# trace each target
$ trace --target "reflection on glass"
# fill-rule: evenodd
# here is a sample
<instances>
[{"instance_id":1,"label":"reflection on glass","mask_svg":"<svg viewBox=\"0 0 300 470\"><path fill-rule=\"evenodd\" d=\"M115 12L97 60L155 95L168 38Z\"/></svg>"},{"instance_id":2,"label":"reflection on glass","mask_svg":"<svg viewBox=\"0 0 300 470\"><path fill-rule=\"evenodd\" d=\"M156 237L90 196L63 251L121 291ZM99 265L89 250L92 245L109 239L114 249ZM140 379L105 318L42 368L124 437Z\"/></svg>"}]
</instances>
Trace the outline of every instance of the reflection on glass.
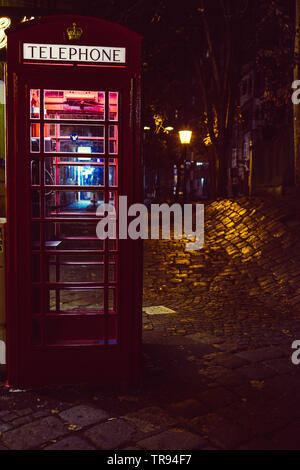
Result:
<instances>
[{"instance_id":1,"label":"reflection on glass","mask_svg":"<svg viewBox=\"0 0 300 470\"><path fill-rule=\"evenodd\" d=\"M32 278L32 282L39 282L40 280L40 256L38 255L32 255L31 260L31 268Z\"/></svg>"},{"instance_id":2,"label":"reflection on glass","mask_svg":"<svg viewBox=\"0 0 300 470\"><path fill-rule=\"evenodd\" d=\"M117 154L118 152L118 126L116 125L110 125L109 128L109 154Z\"/></svg>"},{"instance_id":3,"label":"reflection on glass","mask_svg":"<svg viewBox=\"0 0 300 470\"><path fill-rule=\"evenodd\" d=\"M109 282L116 282L117 278L117 256L115 255L109 255L109 263L108 278Z\"/></svg>"},{"instance_id":4,"label":"reflection on glass","mask_svg":"<svg viewBox=\"0 0 300 470\"><path fill-rule=\"evenodd\" d=\"M109 159L109 186L118 186L118 163L117 159Z\"/></svg>"},{"instance_id":5,"label":"reflection on glass","mask_svg":"<svg viewBox=\"0 0 300 470\"><path fill-rule=\"evenodd\" d=\"M32 160L34 159L30 160L30 173L31 185L40 185L40 167L39 160Z\"/></svg>"},{"instance_id":6,"label":"reflection on glass","mask_svg":"<svg viewBox=\"0 0 300 470\"><path fill-rule=\"evenodd\" d=\"M114 288L109 288L108 291L108 308L109 312L116 312L116 292Z\"/></svg>"},{"instance_id":7,"label":"reflection on glass","mask_svg":"<svg viewBox=\"0 0 300 470\"><path fill-rule=\"evenodd\" d=\"M109 204L113 206L114 206L116 212L117 210L117 192L115 191L109 191Z\"/></svg>"},{"instance_id":8,"label":"reflection on glass","mask_svg":"<svg viewBox=\"0 0 300 470\"><path fill-rule=\"evenodd\" d=\"M45 119L62 120L74 120L78 119L83 120L99 120L103 121L105 117L105 93L98 91L61 90L44 90L44 113Z\"/></svg>"},{"instance_id":9,"label":"reflection on glass","mask_svg":"<svg viewBox=\"0 0 300 470\"><path fill-rule=\"evenodd\" d=\"M41 292L39 288L37 287L32 287L32 313L33 315L37 315L41 313L41 306L40 302Z\"/></svg>"},{"instance_id":10,"label":"reflection on glass","mask_svg":"<svg viewBox=\"0 0 300 470\"><path fill-rule=\"evenodd\" d=\"M41 212L40 209L40 191L35 190L31 192L31 216L34 217L40 217Z\"/></svg>"},{"instance_id":11,"label":"reflection on glass","mask_svg":"<svg viewBox=\"0 0 300 470\"><path fill-rule=\"evenodd\" d=\"M51 282L104 282L104 268L103 261L97 264L93 264L86 262L82 263L78 262L73 263L69 262L65 262L61 261L60 256L56 256L56 262L48 262L48 275L46 272L47 280Z\"/></svg>"},{"instance_id":12,"label":"reflection on glass","mask_svg":"<svg viewBox=\"0 0 300 470\"><path fill-rule=\"evenodd\" d=\"M38 123L32 123L30 126L30 151L34 153L35 152L39 152L40 150L40 124Z\"/></svg>"},{"instance_id":13,"label":"reflection on glass","mask_svg":"<svg viewBox=\"0 0 300 470\"><path fill-rule=\"evenodd\" d=\"M39 119L40 117L40 90L38 89L31 89L30 92L30 118L33 119Z\"/></svg>"},{"instance_id":14,"label":"reflection on glass","mask_svg":"<svg viewBox=\"0 0 300 470\"><path fill-rule=\"evenodd\" d=\"M87 263L96 264L103 259L101 258L101 254L93 252L86 253L83 253L79 251L78 253L74 253L52 254L51 252L47 253L49 261L49 263L56 263L57 261L56 259L58 255L60 259L60 263L63 263L68 262L74 264L77 262L81 262L82 264ZM98 241L102 243L102 249L103 247L103 241Z\"/></svg>"},{"instance_id":15,"label":"reflection on glass","mask_svg":"<svg viewBox=\"0 0 300 470\"><path fill-rule=\"evenodd\" d=\"M89 289L85 288L71 288L69 289L65 289L49 290L46 294L46 310L52 312L56 311L57 312L99 311L103 311L104 307L104 288L98 288Z\"/></svg>"},{"instance_id":16,"label":"reflection on glass","mask_svg":"<svg viewBox=\"0 0 300 470\"><path fill-rule=\"evenodd\" d=\"M112 121L117 121L118 119L118 92L109 92L109 120Z\"/></svg>"},{"instance_id":17,"label":"reflection on glass","mask_svg":"<svg viewBox=\"0 0 300 470\"><path fill-rule=\"evenodd\" d=\"M40 224L37 222L33 222L31 226L31 231L32 249L35 250L39 250L41 246L40 229Z\"/></svg>"},{"instance_id":18,"label":"reflection on glass","mask_svg":"<svg viewBox=\"0 0 300 470\"><path fill-rule=\"evenodd\" d=\"M108 247L109 251L116 251L118 249L118 245L117 240L109 239L108 242Z\"/></svg>"},{"instance_id":19,"label":"reflection on glass","mask_svg":"<svg viewBox=\"0 0 300 470\"><path fill-rule=\"evenodd\" d=\"M91 165L94 163L104 163L104 158L85 156L86 155L74 156L72 154L72 157L61 156L53 157L53 162L57 162L62 163L60 162L67 163L90 163Z\"/></svg>"},{"instance_id":20,"label":"reflection on glass","mask_svg":"<svg viewBox=\"0 0 300 470\"><path fill-rule=\"evenodd\" d=\"M67 165L57 159L47 159L45 162L45 185L63 185L86 186L104 186L104 165L101 164L96 166L84 165Z\"/></svg>"},{"instance_id":21,"label":"reflection on glass","mask_svg":"<svg viewBox=\"0 0 300 470\"><path fill-rule=\"evenodd\" d=\"M83 238L75 239L66 239L57 237L57 238L52 237L45 240L45 250L70 250L77 251L82 250L97 251L101 251L102 246L98 238L92 240Z\"/></svg>"},{"instance_id":22,"label":"reflection on glass","mask_svg":"<svg viewBox=\"0 0 300 470\"><path fill-rule=\"evenodd\" d=\"M44 131L45 138L44 149L46 153L55 153L59 152L64 153L95 153L104 154L104 126L91 125L85 124L80 125L64 124L45 124Z\"/></svg>"},{"instance_id":23,"label":"reflection on glass","mask_svg":"<svg viewBox=\"0 0 300 470\"><path fill-rule=\"evenodd\" d=\"M97 209L104 201L104 192L86 191L64 191L52 190L45 198L45 207L46 217L65 215L80 215L84 214L86 215L95 216Z\"/></svg>"},{"instance_id":24,"label":"reflection on glass","mask_svg":"<svg viewBox=\"0 0 300 470\"><path fill-rule=\"evenodd\" d=\"M96 237L96 228L98 221L76 222L56 222L48 221L44 223L45 229L45 237L49 240L54 239L58 239L60 240L67 237Z\"/></svg>"}]
</instances>

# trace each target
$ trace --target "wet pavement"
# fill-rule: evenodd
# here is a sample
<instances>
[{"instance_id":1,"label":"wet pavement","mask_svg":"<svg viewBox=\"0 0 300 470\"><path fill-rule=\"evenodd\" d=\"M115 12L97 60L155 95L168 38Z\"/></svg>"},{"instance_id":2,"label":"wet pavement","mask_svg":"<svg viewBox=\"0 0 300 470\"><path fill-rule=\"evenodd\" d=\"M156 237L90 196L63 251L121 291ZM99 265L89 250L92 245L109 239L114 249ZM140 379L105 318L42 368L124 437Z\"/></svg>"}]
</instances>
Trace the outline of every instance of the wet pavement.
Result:
<instances>
[{"instance_id":1,"label":"wet pavement","mask_svg":"<svg viewBox=\"0 0 300 470\"><path fill-rule=\"evenodd\" d=\"M300 339L300 216L293 200L277 199L244 199L220 201L205 205L205 247L199 252L187 252L183 241L146 241L144 245L144 296L142 378L139 386L60 386L20 392L6 390L2 384L0 390L0 449L149 449L153 450L232 449L300 449L300 409L297 398L300 391L300 368L291 363L292 341ZM167 307L154 311L146 307Z\"/></svg>"}]
</instances>

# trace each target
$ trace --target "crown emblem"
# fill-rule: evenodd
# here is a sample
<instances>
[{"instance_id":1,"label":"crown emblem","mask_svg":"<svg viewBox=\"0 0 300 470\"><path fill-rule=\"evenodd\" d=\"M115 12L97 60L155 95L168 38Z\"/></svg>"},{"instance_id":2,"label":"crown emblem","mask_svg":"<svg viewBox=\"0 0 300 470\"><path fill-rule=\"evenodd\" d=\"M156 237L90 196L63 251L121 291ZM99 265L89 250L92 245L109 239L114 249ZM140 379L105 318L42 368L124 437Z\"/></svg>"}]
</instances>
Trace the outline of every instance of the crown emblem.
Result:
<instances>
[{"instance_id":1,"label":"crown emblem","mask_svg":"<svg viewBox=\"0 0 300 470\"><path fill-rule=\"evenodd\" d=\"M67 28L67 33L69 40L78 40L82 36L83 32L82 28L81 28L75 25L77 24L73 22L72 27Z\"/></svg>"}]
</instances>

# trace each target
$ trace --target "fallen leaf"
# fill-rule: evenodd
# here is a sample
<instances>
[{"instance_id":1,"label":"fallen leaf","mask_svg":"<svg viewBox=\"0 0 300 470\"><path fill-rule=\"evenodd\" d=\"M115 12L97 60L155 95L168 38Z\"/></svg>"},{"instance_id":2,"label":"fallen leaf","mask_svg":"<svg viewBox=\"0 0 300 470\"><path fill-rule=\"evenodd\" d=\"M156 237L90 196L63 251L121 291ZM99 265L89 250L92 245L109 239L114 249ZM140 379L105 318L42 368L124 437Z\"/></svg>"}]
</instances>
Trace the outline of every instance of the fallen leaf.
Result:
<instances>
[{"instance_id":1,"label":"fallen leaf","mask_svg":"<svg viewBox=\"0 0 300 470\"><path fill-rule=\"evenodd\" d=\"M119 396L118 398L120 402L125 401L134 402L138 402L138 398L133 396Z\"/></svg>"},{"instance_id":2,"label":"fallen leaf","mask_svg":"<svg viewBox=\"0 0 300 470\"><path fill-rule=\"evenodd\" d=\"M186 358L188 359L187 360L190 362L196 361L194 360L196 359L195 356L190 356Z\"/></svg>"},{"instance_id":3,"label":"fallen leaf","mask_svg":"<svg viewBox=\"0 0 300 470\"><path fill-rule=\"evenodd\" d=\"M68 426L68 430L73 431L79 430L81 429L80 427L76 425L71 424Z\"/></svg>"},{"instance_id":4,"label":"fallen leaf","mask_svg":"<svg viewBox=\"0 0 300 470\"><path fill-rule=\"evenodd\" d=\"M252 387L258 389L258 390L262 390L264 387L265 382L264 381L252 380L251 379L250 383Z\"/></svg>"}]
</instances>

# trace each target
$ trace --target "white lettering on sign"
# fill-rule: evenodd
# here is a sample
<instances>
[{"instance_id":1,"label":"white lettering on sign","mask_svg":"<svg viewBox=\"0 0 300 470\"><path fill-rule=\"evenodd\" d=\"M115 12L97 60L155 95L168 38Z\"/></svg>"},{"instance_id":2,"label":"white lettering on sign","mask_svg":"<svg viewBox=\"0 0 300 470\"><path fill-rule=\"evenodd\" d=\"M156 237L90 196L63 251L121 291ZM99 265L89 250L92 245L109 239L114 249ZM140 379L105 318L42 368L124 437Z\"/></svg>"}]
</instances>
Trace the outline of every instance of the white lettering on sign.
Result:
<instances>
[{"instance_id":1,"label":"white lettering on sign","mask_svg":"<svg viewBox=\"0 0 300 470\"><path fill-rule=\"evenodd\" d=\"M44 60L57 61L102 63L119 64L125 64L126 58L126 49L121 47L84 46L72 45L44 44L23 43L23 60L35 60L39 61Z\"/></svg>"}]
</instances>

